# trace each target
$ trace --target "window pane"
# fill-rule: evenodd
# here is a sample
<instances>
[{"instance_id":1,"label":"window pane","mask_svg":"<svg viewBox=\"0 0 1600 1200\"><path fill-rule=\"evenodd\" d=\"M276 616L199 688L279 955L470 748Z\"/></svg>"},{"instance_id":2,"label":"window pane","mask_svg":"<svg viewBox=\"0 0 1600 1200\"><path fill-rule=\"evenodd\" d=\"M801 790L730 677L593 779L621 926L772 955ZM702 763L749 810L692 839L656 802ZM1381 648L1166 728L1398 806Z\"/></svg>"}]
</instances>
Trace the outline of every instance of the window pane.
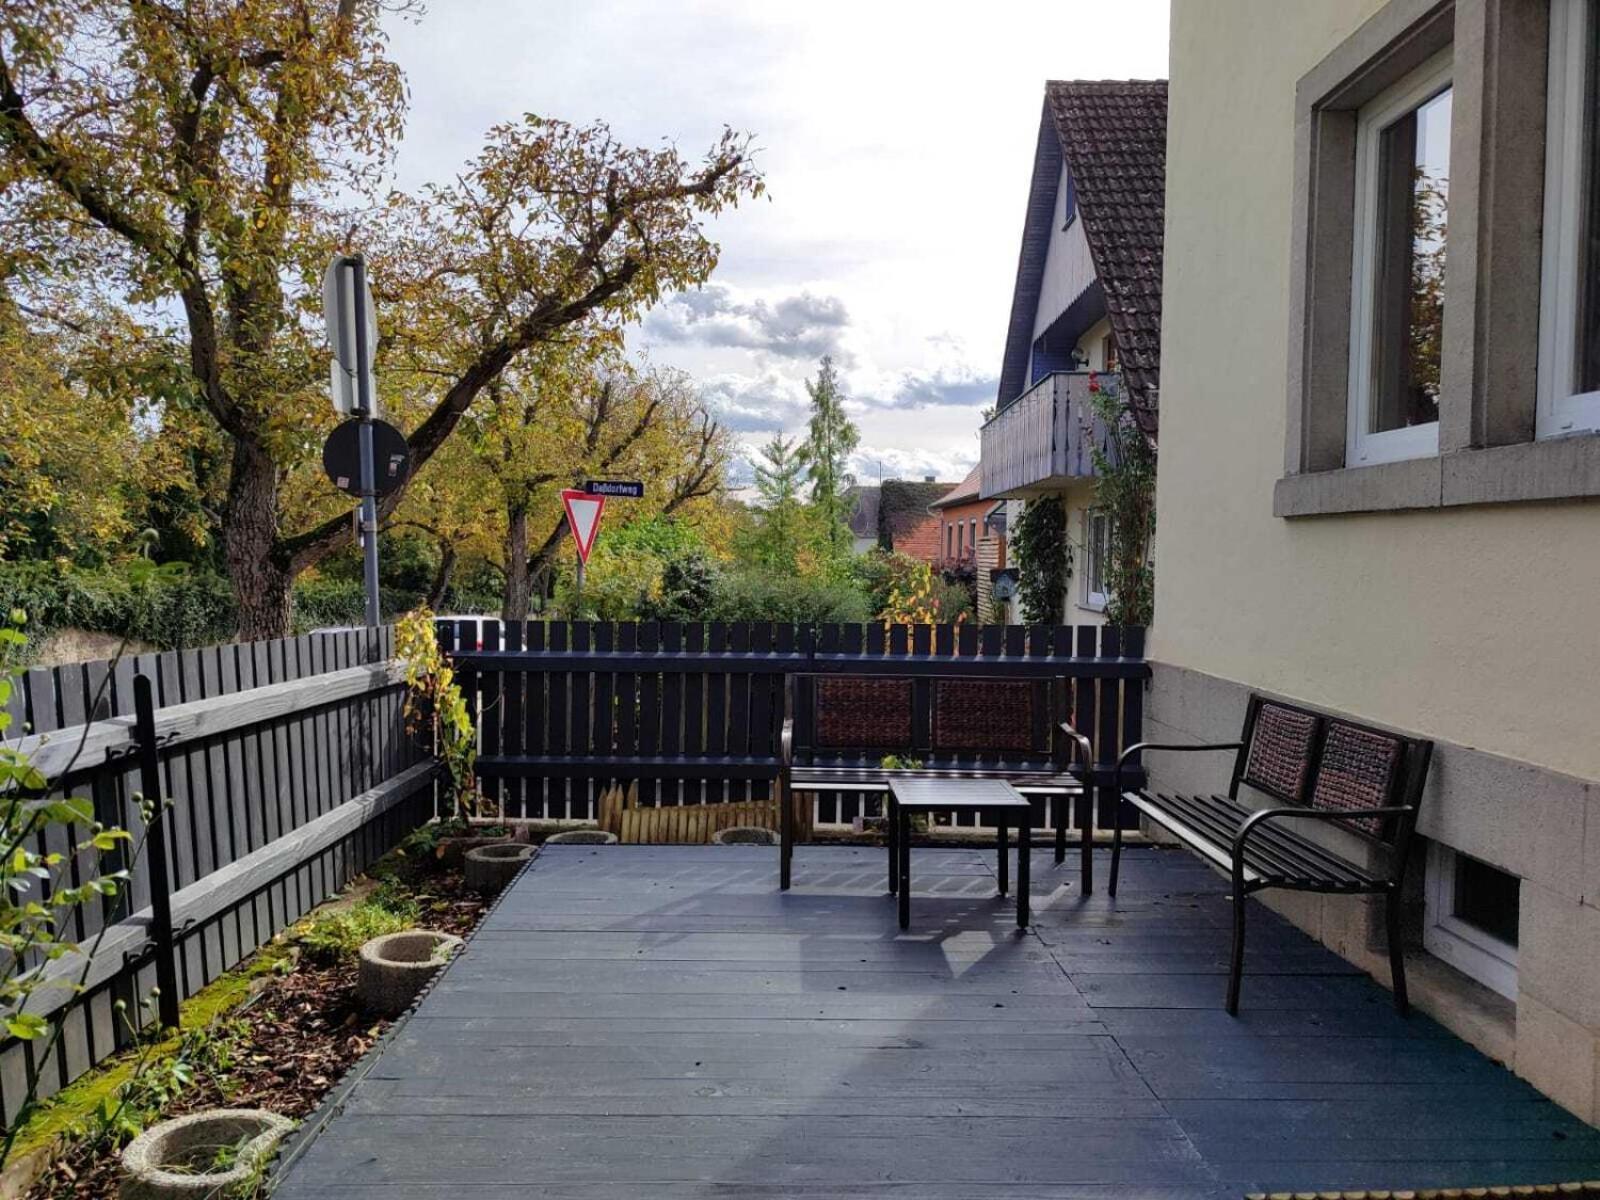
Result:
<instances>
[{"instance_id":1,"label":"window pane","mask_svg":"<svg viewBox=\"0 0 1600 1200\"><path fill-rule=\"evenodd\" d=\"M1455 859L1454 882L1454 917L1511 946L1518 945L1520 882L1516 877L1458 852Z\"/></svg>"},{"instance_id":2,"label":"window pane","mask_svg":"<svg viewBox=\"0 0 1600 1200\"><path fill-rule=\"evenodd\" d=\"M1600 391L1600 282L1600 173L1596 170L1600 155L1600 124L1596 107L1600 102L1600 5L1591 4L1588 12L1583 115L1583 163L1580 182L1583 200L1579 247L1579 302L1575 352L1574 391L1581 393Z\"/></svg>"},{"instance_id":3,"label":"window pane","mask_svg":"<svg viewBox=\"0 0 1600 1200\"><path fill-rule=\"evenodd\" d=\"M1448 201L1452 91L1447 88L1381 132L1378 154L1378 208L1373 375L1367 430L1372 433L1437 422Z\"/></svg>"}]
</instances>

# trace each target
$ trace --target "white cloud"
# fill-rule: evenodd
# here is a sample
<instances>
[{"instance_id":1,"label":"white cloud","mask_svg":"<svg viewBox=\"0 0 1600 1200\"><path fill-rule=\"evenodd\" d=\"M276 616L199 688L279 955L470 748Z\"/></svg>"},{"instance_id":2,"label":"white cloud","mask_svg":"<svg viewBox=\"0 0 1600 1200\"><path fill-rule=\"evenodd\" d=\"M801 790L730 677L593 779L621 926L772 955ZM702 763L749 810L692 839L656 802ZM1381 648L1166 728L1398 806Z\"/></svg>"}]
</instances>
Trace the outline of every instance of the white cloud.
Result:
<instances>
[{"instance_id":1,"label":"white cloud","mask_svg":"<svg viewBox=\"0 0 1600 1200\"><path fill-rule=\"evenodd\" d=\"M805 379L824 351L839 358L862 438L860 473L958 479L976 459L979 415L994 399L1045 79L1163 76L1166 68L1167 0L1131 0L1101 6L1029 0L974 11L970 4L933 0L918 7L826 0L800 5L751 5L739 0L690 0L665 6L600 0L580 4L530 4L522 0L445 0L420 24L391 21L392 54L408 73L413 109L398 167L402 186L449 178L477 148L487 127L526 111L578 121L605 118L618 136L643 146L670 140L694 160L729 126L755 133L769 196L716 218L709 230L722 247L717 274L704 290L664 300L635 336L657 362L688 370L748 446L805 427Z\"/></svg>"}]
</instances>

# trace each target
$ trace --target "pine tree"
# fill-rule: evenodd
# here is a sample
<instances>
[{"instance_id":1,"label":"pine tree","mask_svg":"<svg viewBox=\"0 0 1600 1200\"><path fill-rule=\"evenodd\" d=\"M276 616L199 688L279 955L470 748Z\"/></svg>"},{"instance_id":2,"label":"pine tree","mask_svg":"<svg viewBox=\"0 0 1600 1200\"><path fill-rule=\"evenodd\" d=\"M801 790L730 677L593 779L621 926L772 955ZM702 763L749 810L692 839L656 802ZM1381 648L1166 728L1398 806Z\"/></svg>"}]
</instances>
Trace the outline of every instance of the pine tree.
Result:
<instances>
[{"instance_id":1,"label":"pine tree","mask_svg":"<svg viewBox=\"0 0 1600 1200\"><path fill-rule=\"evenodd\" d=\"M831 356L824 355L816 379L806 384L812 407L806 450L814 510L822 529L824 542L835 556L843 556L850 547L848 490L854 483L854 477L845 470L848 458L858 445L859 433L843 408L844 398Z\"/></svg>"},{"instance_id":2,"label":"pine tree","mask_svg":"<svg viewBox=\"0 0 1600 1200\"><path fill-rule=\"evenodd\" d=\"M794 568L803 533L804 516L800 494L807 471L808 451L795 440L775 434L771 441L759 449L763 462L755 464L755 482L762 499L764 511L760 536L756 548L758 556L765 566L787 570Z\"/></svg>"}]
</instances>

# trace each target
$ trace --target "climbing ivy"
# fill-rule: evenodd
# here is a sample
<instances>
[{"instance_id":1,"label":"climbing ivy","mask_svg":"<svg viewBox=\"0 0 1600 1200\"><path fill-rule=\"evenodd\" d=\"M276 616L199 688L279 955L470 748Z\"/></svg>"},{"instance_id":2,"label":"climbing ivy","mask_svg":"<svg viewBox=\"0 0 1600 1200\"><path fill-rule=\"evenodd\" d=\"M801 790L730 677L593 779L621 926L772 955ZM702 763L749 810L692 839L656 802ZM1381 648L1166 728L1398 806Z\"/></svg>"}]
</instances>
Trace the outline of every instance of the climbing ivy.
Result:
<instances>
[{"instance_id":1,"label":"climbing ivy","mask_svg":"<svg viewBox=\"0 0 1600 1200\"><path fill-rule=\"evenodd\" d=\"M1149 625L1153 616L1153 565L1148 561L1155 523L1156 450L1140 428L1114 383L1090 376L1091 403L1107 432L1105 445L1093 447L1097 504L1110 518L1110 555L1105 567L1108 598L1107 619L1118 625Z\"/></svg>"},{"instance_id":2,"label":"climbing ivy","mask_svg":"<svg viewBox=\"0 0 1600 1200\"><path fill-rule=\"evenodd\" d=\"M1053 495L1028 501L1011 537L1010 547L1018 568L1018 589L1024 623L1033 624L1054 624L1061 620L1067 584L1072 572L1072 552L1066 533L1066 511L1061 496Z\"/></svg>"}]
</instances>

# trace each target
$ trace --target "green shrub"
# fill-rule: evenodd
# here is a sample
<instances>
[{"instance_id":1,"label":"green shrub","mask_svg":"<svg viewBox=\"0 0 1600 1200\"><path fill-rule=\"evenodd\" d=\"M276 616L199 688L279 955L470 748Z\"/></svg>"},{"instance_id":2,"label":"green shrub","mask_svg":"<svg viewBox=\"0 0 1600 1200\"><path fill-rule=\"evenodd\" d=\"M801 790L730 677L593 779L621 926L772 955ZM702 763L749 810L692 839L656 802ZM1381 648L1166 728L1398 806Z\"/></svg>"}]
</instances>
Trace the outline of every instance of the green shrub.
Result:
<instances>
[{"instance_id":1,"label":"green shrub","mask_svg":"<svg viewBox=\"0 0 1600 1200\"><path fill-rule=\"evenodd\" d=\"M135 571L128 567L80 570L51 563L29 562L0 565L0 609L20 608L28 612L30 635L38 642L60 628L79 628L128 638L166 649L204 645L230 640L236 628L235 609L228 581L215 573L168 569Z\"/></svg>"},{"instance_id":2,"label":"green shrub","mask_svg":"<svg viewBox=\"0 0 1600 1200\"><path fill-rule=\"evenodd\" d=\"M327 966L355 957L363 944L373 938L401 931L414 925L418 917L417 905L391 884L384 884L365 900L348 909L315 915L296 928L290 936L310 963Z\"/></svg>"},{"instance_id":3,"label":"green shrub","mask_svg":"<svg viewBox=\"0 0 1600 1200\"><path fill-rule=\"evenodd\" d=\"M702 619L748 621L865 623L874 617L867 593L853 584L755 571L741 571L723 574Z\"/></svg>"},{"instance_id":4,"label":"green shrub","mask_svg":"<svg viewBox=\"0 0 1600 1200\"><path fill-rule=\"evenodd\" d=\"M298 580L293 590L293 625L298 632L329 626L359 626L365 624L365 587L362 581L317 576ZM380 616L387 622L415 607L421 598L417 594L383 586L380 590Z\"/></svg>"}]
</instances>

